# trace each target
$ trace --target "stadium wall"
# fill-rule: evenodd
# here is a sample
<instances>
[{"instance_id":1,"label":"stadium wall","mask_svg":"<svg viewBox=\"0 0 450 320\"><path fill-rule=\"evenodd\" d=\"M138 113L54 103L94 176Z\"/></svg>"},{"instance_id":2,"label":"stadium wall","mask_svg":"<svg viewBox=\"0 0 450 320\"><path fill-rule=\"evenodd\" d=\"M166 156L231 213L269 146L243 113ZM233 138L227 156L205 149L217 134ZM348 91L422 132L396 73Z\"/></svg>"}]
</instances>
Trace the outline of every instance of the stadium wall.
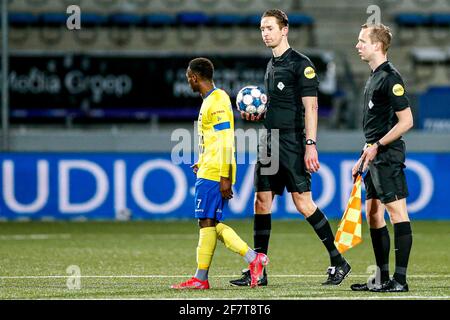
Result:
<instances>
[{"instance_id":1,"label":"stadium wall","mask_svg":"<svg viewBox=\"0 0 450 320\"><path fill-rule=\"evenodd\" d=\"M193 191L195 177L190 168L195 159L195 154L173 154L167 152L160 152L14 152L0 154L1 169L0 178L2 195L0 201L0 219L5 221L16 220L119 220L192 219L194 206ZM435 219L439 220L450 219L450 210L447 205L447 192L450 179L450 153L422 152L408 152L406 173L410 191L408 206L411 218L416 220ZM321 170L313 178L313 195L316 202L326 213L329 218L340 219L352 188L351 169L359 152L320 152ZM253 213L253 165L254 153L238 153L238 178L234 190L234 198L230 203L228 217L234 219L250 218ZM286 196L276 198L273 209L274 217L282 219L297 217L297 213L290 197Z\"/></svg>"},{"instance_id":2,"label":"stadium wall","mask_svg":"<svg viewBox=\"0 0 450 320\"><path fill-rule=\"evenodd\" d=\"M192 137L196 135L194 128L194 122L187 124L183 123L166 124L162 125L157 123L124 127L114 126L107 128L71 129L20 127L16 126L10 130L9 139L9 151L18 152L142 152L170 152L177 141L177 136L184 134ZM318 133L318 152L359 152L364 144L364 140L362 130L326 130L319 128ZM413 152L450 153L450 133L413 130L404 137L407 145L407 152ZM244 125L240 119L236 117L235 128L242 131L257 130L255 126ZM245 146L237 144L239 152L256 152L256 144L249 144ZM191 147L196 148L195 144L191 143Z\"/></svg>"}]
</instances>

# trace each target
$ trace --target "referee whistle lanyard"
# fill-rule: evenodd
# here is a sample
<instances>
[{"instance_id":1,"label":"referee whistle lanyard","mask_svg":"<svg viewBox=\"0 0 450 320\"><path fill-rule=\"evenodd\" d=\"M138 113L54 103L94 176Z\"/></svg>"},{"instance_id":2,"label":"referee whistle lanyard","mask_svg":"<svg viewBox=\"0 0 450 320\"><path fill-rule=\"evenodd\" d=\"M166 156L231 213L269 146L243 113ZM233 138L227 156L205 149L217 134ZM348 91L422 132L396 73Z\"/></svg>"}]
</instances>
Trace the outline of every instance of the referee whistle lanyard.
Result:
<instances>
[{"instance_id":1,"label":"referee whistle lanyard","mask_svg":"<svg viewBox=\"0 0 450 320\"><path fill-rule=\"evenodd\" d=\"M357 174L347 206L342 218L339 224L335 239L335 244L339 252L342 253L362 242L362 212L361 189L362 171L364 162L362 160L358 169Z\"/></svg>"}]
</instances>

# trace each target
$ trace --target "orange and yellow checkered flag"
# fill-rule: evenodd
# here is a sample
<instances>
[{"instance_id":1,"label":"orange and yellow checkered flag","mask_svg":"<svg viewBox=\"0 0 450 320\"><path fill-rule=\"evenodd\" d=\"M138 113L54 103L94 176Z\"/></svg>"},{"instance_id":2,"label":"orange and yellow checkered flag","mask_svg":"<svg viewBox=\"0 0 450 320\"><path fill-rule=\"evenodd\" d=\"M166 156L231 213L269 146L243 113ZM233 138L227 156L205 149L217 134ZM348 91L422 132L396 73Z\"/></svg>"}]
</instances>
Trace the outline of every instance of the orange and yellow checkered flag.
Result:
<instances>
[{"instance_id":1,"label":"orange and yellow checkered flag","mask_svg":"<svg viewBox=\"0 0 450 320\"><path fill-rule=\"evenodd\" d=\"M347 206L338 228L335 239L335 244L339 252L342 253L362 242L362 213L361 190L361 174L358 174L351 193Z\"/></svg>"}]
</instances>

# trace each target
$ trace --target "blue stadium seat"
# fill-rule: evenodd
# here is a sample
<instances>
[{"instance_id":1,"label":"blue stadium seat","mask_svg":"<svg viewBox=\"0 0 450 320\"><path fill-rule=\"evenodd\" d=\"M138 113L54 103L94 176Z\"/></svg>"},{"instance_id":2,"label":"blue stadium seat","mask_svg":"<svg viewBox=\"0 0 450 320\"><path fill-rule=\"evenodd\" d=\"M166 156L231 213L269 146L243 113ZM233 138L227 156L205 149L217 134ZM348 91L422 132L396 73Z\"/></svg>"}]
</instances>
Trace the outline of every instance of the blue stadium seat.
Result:
<instances>
[{"instance_id":1,"label":"blue stadium seat","mask_svg":"<svg viewBox=\"0 0 450 320\"><path fill-rule=\"evenodd\" d=\"M312 26L314 23L314 18L308 15L299 13L293 13L289 14L289 25L294 27L305 26ZM251 14L246 17L245 21L248 26L259 26L260 24L261 18L261 14Z\"/></svg>"},{"instance_id":2,"label":"blue stadium seat","mask_svg":"<svg viewBox=\"0 0 450 320\"><path fill-rule=\"evenodd\" d=\"M438 45L442 45L442 43L447 43L450 39L450 13L434 13L430 15L430 17L431 35L432 40Z\"/></svg>"},{"instance_id":3,"label":"blue stadium seat","mask_svg":"<svg viewBox=\"0 0 450 320\"><path fill-rule=\"evenodd\" d=\"M416 13L400 13L395 16L395 21L399 26L410 27L417 27L424 26L428 25L430 20L429 17L422 14Z\"/></svg>"},{"instance_id":4,"label":"blue stadium seat","mask_svg":"<svg viewBox=\"0 0 450 320\"><path fill-rule=\"evenodd\" d=\"M180 12L177 16L177 22L179 25L188 26L196 26L205 25L209 22L209 18L205 13L201 12Z\"/></svg>"},{"instance_id":5,"label":"blue stadium seat","mask_svg":"<svg viewBox=\"0 0 450 320\"><path fill-rule=\"evenodd\" d=\"M109 15L107 23L110 27L108 31L108 36L111 41L117 45L122 46L128 44L131 40L133 36L133 32L131 30L132 27L136 27L141 25L143 16L129 13L114 13Z\"/></svg>"},{"instance_id":6,"label":"blue stadium seat","mask_svg":"<svg viewBox=\"0 0 450 320\"><path fill-rule=\"evenodd\" d=\"M314 24L314 20L311 16L303 14L290 14L289 17L289 25L295 27L307 26L311 26Z\"/></svg>"},{"instance_id":7,"label":"blue stadium seat","mask_svg":"<svg viewBox=\"0 0 450 320\"><path fill-rule=\"evenodd\" d=\"M83 12L80 17L81 23L81 28L78 32L74 32L73 34L76 40L80 43L84 45L88 45L92 44L97 40L98 36L98 28L103 26L107 24L108 18L102 15L94 13L85 13Z\"/></svg>"},{"instance_id":8,"label":"blue stadium seat","mask_svg":"<svg viewBox=\"0 0 450 320\"><path fill-rule=\"evenodd\" d=\"M261 14L252 14L245 17L244 22L247 26L255 27L255 26L259 27L260 25L261 18Z\"/></svg>"},{"instance_id":9,"label":"blue stadium seat","mask_svg":"<svg viewBox=\"0 0 450 320\"><path fill-rule=\"evenodd\" d=\"M13 12L8 14L9 25L13 27L25 27L34 25L37 23L38 19L36 16L30 13L24 12Z\"/></svg>"},{"instance_id":10,"label":"blue stadium seat","mask_svg":"<svg viewBox=\"0 0 450 320\"><path fill-rule=\"evenodd\" d=\"M222 27L231 26L237 26L242 25L245 19L243 16L234 14L214 14L209 17L209 24L212 26Z\"/></svg>"},{"instance_id":11,"label":"blue stadium seat","mask_svg":"<svg viewBox=\"0 0 450 320\"><path fill-rule=\"evenodd\" d=\"M201 12L196 12L192 11L190 12L181 12L177 14L177 25L182 27L177 29L177 35L180 42L188 44L192 44L198 41L203 37L203 33L202 28L198 27L208 25L209 21L209 17L205 13Z\"/></svg>"},{"instance_id":12,"label":"blue stadium seat","mask_svg":"<svg viewBox=\"0 0 450 320\"><path fill-rule=\"evenodd\" d=\"M127 13L114 13L116 14L111 14L108 19L108 24L115 26L123 27L136 26L140 24L143 18L139 15Z\"/></svg>"},{"instance_id":13,"label":"blue stadium seat","mask_svg":"<svg viewBox=\"0 0 450 320\"><path fill-rule=\"evenodd\" d=\"M404 45L410 45L414 43L420 42L421 34L421 29L424 27L429 27L430 23L430 16L419 13L399 13L394 18L395 23L398 25L398 34L399 42Z\"/></svg>"},{"instance_id":14,"label":"blue stadium seat","mask_svg":"<svg viewBox=\"0 0 450 320\"><path fill-rule=\"evenodd\" d=\"M14 32L9 32L9 38L12 42L17 43L24 43L29 36L31 28L29 28L37 24L38 20L37 16L27 12L12 12L8 14L8 22L11 27L15 29ZM1 23L1 16L0 21Z\"/></svg>"},{"instance_id":15,"label":"blue stadium seat","mask_svg":"<svg viewBox=\"0 0 450 320\"><path fill-rule=\"evenodd\" d=\"M53 12L49 13L43 13L39 15L39 24L41 25L53 27L64 26L66 25L67 18L68 16L64 13L58 13Z\"/></svg>"},{"instance_id":16,"label":"blue stadium seat","mask_svg":"<svg viewBox=\"0 0 450 320\"><path fill-rule=\"evenodd\" d=\"M435 13L430 15L430 22L432 26L445 27L446 27L450 26L450 13Z\"/></svg>"},{"instance_id":17,"label":"blue stadium seat","mask_svg":"<svg viewBox=\"0 0 450 320\"><path fill-rule=\"evenodd\" d=\"M107 17L94 13L85 13L83 12L80 17L81 23L82 26L93 27L98 27L104 25L107 21Z\"/></svg>"},{"instance_id":18,"label":"blue stadium seat","mask_svg":"<svg viewBox=\"0 0 450 320\"><path fill-rule=\"evenodd\" d=\"M166 28L176 25L176 20L175 16L170 15L166 14L148 14L143 16L141 26L145 28L149 28L153 29L149 32L143 32L143 38L146 42L148 44L152 46L159 45L163 44L167 38L165 32L166 34Z\"/></svg>"},{"instance_id":19,"label":"blue stadium seat","mask_svg":"<svg viewBox=\"0 0 450 320\"><path fill-rule=\"evenodd\" d=\"M211 40L221 46L230 46L235 39L235 30L232 28L244 25L245 16L234 14L214 14L209 16L209 21L208 26L215 28L221 28L221 30L213 33L211 36Z\"/></svg>"},{"instance_id":20,"label":"blue stadium seat","mask_svg":"<svg viewBox=\"0 0 450 320\"><path fill-rule=\"evenodd\" d=\"M42 41L49 45L53 45L57 43L62 39L63 31L63 27L66 27L67 17L66 13L47 12L41 13L38 17L37 25L39 26L38 31L39 29L39 35Z\"/></svg>"},{"instance_id":21,"label":"blue stadium seat","mask_svg":"<svg viewBox=\"0 0 450 320\"><path fill-rule=\"evenodd\" d=\"M172 26L176 24L176 19L174 16L166 14L147 14L142 17L142 24L143 26L152 27L157 27Z\"/></svg>"}]
</instances>

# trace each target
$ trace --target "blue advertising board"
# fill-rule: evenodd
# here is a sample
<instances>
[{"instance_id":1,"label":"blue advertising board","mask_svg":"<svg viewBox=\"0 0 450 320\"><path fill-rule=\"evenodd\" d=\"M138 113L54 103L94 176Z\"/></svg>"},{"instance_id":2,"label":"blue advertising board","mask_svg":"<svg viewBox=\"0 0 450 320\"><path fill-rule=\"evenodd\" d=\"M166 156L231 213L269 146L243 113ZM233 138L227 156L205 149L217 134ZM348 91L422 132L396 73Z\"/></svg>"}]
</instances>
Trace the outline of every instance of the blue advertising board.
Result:
<instances>
[{"instance_id":1,"label":"blue advertising board","mask_svg":"<svg viewBox=\"0 0 450 320\"><path fill-rule=\"evenodd\" d=\"M444 86L440 87L431 87L425 92L419 96L419 107L418 118L419 128L436 132L450 132L450 86Z\"/></svg>"},{"instance_id":2,"label":"blue advertising board","mask_svg":"<svg viewBox=\"0 0 450 320\"><path fill-rule=\"evenodd\" d=\"M0 212L0 220L118 220L125 219L140 220L163 219L193 219L195 176L192 172L189 164L174 164L171 158L171 153L4 153L0 155L0 181L1 185ZM407 203L411 219L450 219L450 209L447 203L450 177L450 153L408 153L406 174L410 193ZM344 210L352 187L351 169L358 156L358 153L320 153L321 170L313 176L313 197L317 204L329 218L340 219ZM250 218L253 214L253 163L238 164L237 182L234 188L234 197L229 204L228 219ZM296 218L298 214L288 193L281 197L276 197L272 210L274 218Z\"/></svg>"}]
</instances>

